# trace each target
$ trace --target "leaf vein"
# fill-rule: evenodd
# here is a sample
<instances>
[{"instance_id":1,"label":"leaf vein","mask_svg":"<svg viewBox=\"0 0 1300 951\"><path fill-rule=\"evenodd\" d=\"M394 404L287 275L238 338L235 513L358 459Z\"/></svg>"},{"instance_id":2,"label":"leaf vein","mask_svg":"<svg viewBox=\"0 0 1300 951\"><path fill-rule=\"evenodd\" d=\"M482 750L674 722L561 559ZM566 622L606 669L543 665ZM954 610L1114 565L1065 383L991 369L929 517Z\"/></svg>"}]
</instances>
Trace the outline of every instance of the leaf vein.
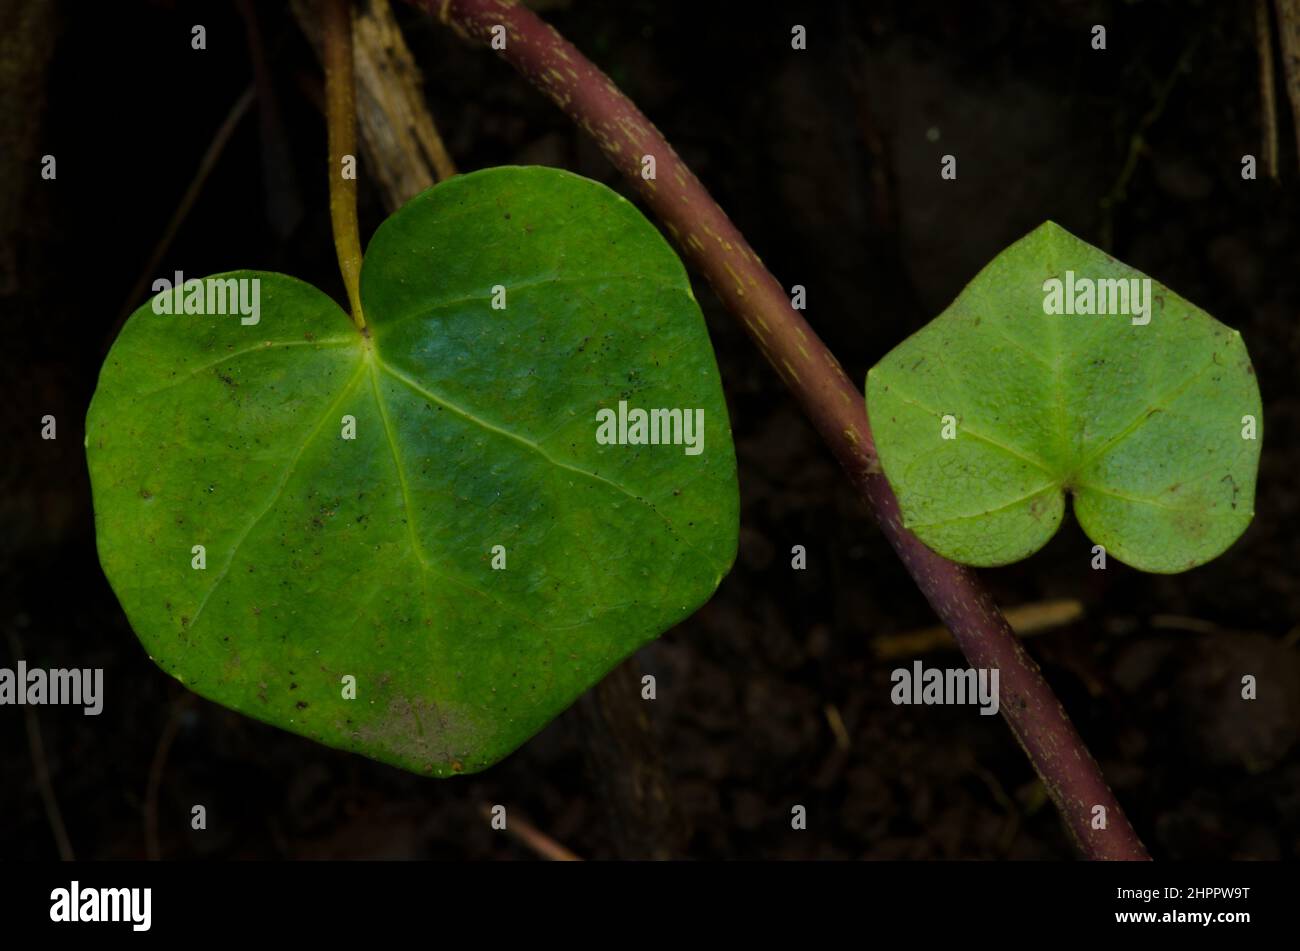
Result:
<instances>
[{"instance_id":1,"label":"leaf vein","mask_svg":"<svg viewBox=\"0 0 1300 951\"><path fill-rule=\"evenodd\" d=\"M1147 405L1137 417L1128 424L1115 436L1105 442L1078 465L1076 471L1082 473L1087 467L1101 459L1117 444L1122 441L1142 426L1155 410L1162 410L1188 390L1216 365L1217 350L1203 368L1168 394Z\"/></svg>"},{"instance_id":2,"label":"leaf vein","mask_svg":"<svg viewBox=\"0 0 1300 951\"><path fill-rule=\"evenodd\" d=\"M988 510L971 514L954 516L929 522L915 523L908 523L908 528L927 528L959 521L982 518L1005 510L1051 490L1059 488L1056 482L1052 482L1038 488L1030 493Z\"/></svg>"},{"instance_id":3,"label":"leaf vein","mask_svg":"<svg viewBox=\"0 0 1300 951\"><path fill-rule=\"evenodd\" d=\"M427 557L419 540L415 525L415 508L411 500L408 482L388 413L374 370L376 364L389 369L377 355L371 362L371 378L377 406L379 410L400 484L406 516L406 522L414 553L423 571L480 596L512 616L539 630L546 631L558 631L580 626L585 622L557 627L540 624L535 617L517 609L481 589L434 566ZM401 376L393 375L402 383Z\"/></svg>"},{"instance_id":4,"label":"leaf vein","mask_svg":"<svg viewBox=\"0 0 1300 951\"><path fill-rule=\"evenodd\" d=\"M284 471L269 501L243 531L232 549L222 570L199 604L189 624L189 631L193 630L210 598L227 576L240 549L255 527L277 503L303 455L325 423L355 388L365 366L361 363L351 377L312 428Z\"/></svg>"},{"instance_id":5,"label":"leaf vein","mask_svg":"<svg viewBox=\"0 0 1300 951\"><path fill-rule=\"evenodd\" d=\"M1043 462L972 429L963 423L962 428L965 433L982 442L1001 450L1010 455L1029 463L1055 479L1055 473ZM901 392L896 385L887 384L888 390L904 402L924 410L941 418L944 414Z\"/></svg>"},{"instance_id":6,"label":"leaf vein","mask_svg":"<svg viewBox=\"0 0 1300 951\"><path fill-rule=\"evenodd\" d=\"M558 459L549 453L539 444L485 420L427 389L405 374L376 357L376 361L390 375L420 395L450 410L483 429L505 437L531 450L557 468L569 471L608 486L629 498L643 505L659 517L669 529L670 535L679 541L680 537L672 524L648 499L636 495L625 487L607 478Z\"/></svg>"},{"instance_id":7,"label":"leaf vein","mask_svg":"<svg viewBox=\"0 0 1300 951\"><path fill-rule=\"evenodd\" d=\"M162 387L138 394L139 397L149 397L169 390L181 385L201 373L227 363L236 358L250 353L261 352L296 346L311 346L323 348L348 345L354 346L357 338L332 338L327 340L268 342L228 353L218 360L204 364L180 376L175 377Z\"/></svg>"}]
</instances>

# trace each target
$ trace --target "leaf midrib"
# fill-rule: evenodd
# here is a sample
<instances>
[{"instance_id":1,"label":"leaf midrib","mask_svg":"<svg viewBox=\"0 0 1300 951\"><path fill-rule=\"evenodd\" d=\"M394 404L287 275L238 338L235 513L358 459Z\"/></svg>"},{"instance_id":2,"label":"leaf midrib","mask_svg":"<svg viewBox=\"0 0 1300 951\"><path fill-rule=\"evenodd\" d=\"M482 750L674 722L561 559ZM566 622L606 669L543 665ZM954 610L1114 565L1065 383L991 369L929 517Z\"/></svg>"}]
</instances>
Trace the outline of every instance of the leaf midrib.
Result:
<instances>
[{"instance_id":1,"label":"leaf midrib","mask_svg":"<svg viewBox=\"0 0 1300 951\"><path fill-rule=\"evenodd\" d=\"M1129 423L1122 427L1118 433L1105 441L1074 467L1076 477L1081 476L1085 469L1106 456L1114 448L1143 426L1155 410L1163 411L1202 378L1217 362L1218 350L1212 352L1210 361L1192 376L1186 379L1168 393L1152 401L1148 400L1142 411Z\"/></svg>"},{"instance_id":2,"label":"leaf midrib","mask_svg":"<svg viewBox=\"0 0 1300 951\"><path fill-rule=\"evenodd\" d=\"M962 422L961 427L963 432L979 441L998 449L1008 455L1030 464L1053 478L1059 484L1061 480L1059 474L1055 472L1043 461L972 429L968 424ZM944 415L956 415L951 413L943 413L923 403L919 400L901 391L897 384L889 381L885 383L888 390L903 402L921 409L942 419Z\"/></svg>"},{"instance_id":3,"label":"leaf midrib","mask_svg":"<svg viewBox=\"0 0 1300 951\"><path fill-rule=\"evenodd\" d=\"M299 462L326 422L355 390L364 371L370 376L377 404L402 491L407 525L413 552L423 571L477 594L534 628L545 631L562 631L590 624L591 618L568 625L550 626L539 624L535 617L524 613L463 580L434 568L427 558L416 534L413 505L398 445L378 382L377 371L381 370L423 397L433 401L486 431L505 437L530 449L555 467L566 470L611 487L650 510L668 527L671 536L680 543L681 539L670 520L651 502L610 479L555 458L536 443L479 417L455 403L427 389L383 359L373 338L368 334L358 334L353 340L361 362L320 418L313 426L280 477L269 501L241 533L213 584L204 595L187 627L188 632L193 630L211 597L225 580L241 547L259 523L276 505L297 468ZM284 346L306 345L317 341L288 341L279 343L269 342L235 352L191 371L181 380L162 389L166 389L238 356ZM348 338L333 338L320 342L332 346L346 343Z\"/></svg>"},{"instance_id":4,"label":"leaf midrib","mask_svg":"<svg viewBox=\"0 0 1300 951\"><path fill-rule=\"evenodd\" d=\"M966 423L961 424L963 431L976 439L1000 450L1006 454L1032 464L1054 478L1064 491L1071 492L1081 487L1079 482L1085 471L1144 425L1147 419L1156 411L1162 411L1189 390L1209 371L1218 364L1219 350L1212 351L1210 361L1193 375L1181 381L1177 386L1153 400L1147 400L1140 414L1084 457L1076 460L1076 453L1067 449L1067 454L1071 457L1063 472L1056 472L1044 461L975 430ZM886 382L887 387L902 401L940 417L944 414L901 391L895 382ZM1059 381L1056 385L1058 435L1069 436L1064 427L1066 420L1063 416L1064 408L1060 401L1061 392ZM955 378L945 364L948 379L956 386ZM999 331L1003 339L1011 340ZM1058 344L1058 356L1062 353ZM1081 446L1078 455L1083 451Z\"/></svg>"},{"instance_id":5,"label":"leaf midrib","mask_svg":"<svg viewBox=\"0 0 1300 951\"><path fill-rule=\"evenodd\" d=\"M413 552L422 570L433 576L449 582L479 595L514 617L539 630L554 631L577 625L555 627L539 624L535 618L516 609L488 593L463 580L434 567L426 555L415 527L415 507L412 501L398 442L394 435L386 404L379 386L375 368L382 363L376 355L372 357L363 357L367 364L378 411L382 421L402 493L405 518Z\"/></svg>"}]
</instances>

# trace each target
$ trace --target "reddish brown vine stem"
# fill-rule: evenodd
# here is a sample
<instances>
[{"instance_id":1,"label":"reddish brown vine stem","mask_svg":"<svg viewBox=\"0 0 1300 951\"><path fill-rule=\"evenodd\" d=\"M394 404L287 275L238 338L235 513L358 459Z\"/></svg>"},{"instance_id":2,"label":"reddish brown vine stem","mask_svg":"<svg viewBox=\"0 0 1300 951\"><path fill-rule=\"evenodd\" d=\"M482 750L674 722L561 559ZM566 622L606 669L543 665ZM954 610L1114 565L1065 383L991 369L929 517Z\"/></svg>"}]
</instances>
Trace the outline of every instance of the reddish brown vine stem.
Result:
<instances>
[{"instance_id":1,"label":"reddish brown vine stem","mask_svg":"<svg viewBox=\"0 0 1300 951\"><path fill-rule=\"evenodd\" d=\"M868 422L863 391L851 381L729 219L651 123L606 76L532 12L507 0L410 0L465 36L489 45L553 101L598 143L612 163L629 179L675 239L685 256L707 279L796 397L878 519L882 530L973 666L999 668L1002 712L1044 783L1083 853L1093 859L1144 859L1148 856L1065 711L973 572L933 553L902 525L894 493L880 471ZM643 177L643 159L654 157L655 178Z\"/></svg>"}]
</instances>

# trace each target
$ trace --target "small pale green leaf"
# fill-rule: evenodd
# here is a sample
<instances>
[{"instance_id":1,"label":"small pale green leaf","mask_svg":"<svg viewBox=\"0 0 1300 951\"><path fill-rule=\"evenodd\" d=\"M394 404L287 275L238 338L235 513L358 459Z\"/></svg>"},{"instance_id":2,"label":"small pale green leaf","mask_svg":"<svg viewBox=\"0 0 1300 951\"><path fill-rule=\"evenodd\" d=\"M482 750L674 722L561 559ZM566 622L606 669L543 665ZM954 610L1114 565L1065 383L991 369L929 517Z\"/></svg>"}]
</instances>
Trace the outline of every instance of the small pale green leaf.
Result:
<instances>
[{"instance_id":1,"label":"small pale green leaf","mask_svg":"<svg viewBox=\"0 0 1300 951\"><path fill-rule=\"evenodd\" d=\"M363 337L333 301L311 286L275 273L237 272L220 278L260 280L260 321L246 325L236 316L157 314L148 303L130 318L107 359L86 421L100 561L138 636L157 663L203 697L306 736L419 772L442 775L485 768L517 747L626 656L706 602L732 563L737 545L738 499L733 446L715 359L684 269L662 237L631 204L603 186L558 170L505 168L456 177L417 197L378 228L363 263L361 295L370 335ZM689 452L682 427L662 430L678 444L609 444L597 442L597 413L631 409L703 410L702 452ZM192 568L198 544L206 550L206 568Z\"/></svg>"},{"instance_id":2,"label":"small pale green leaf","mask_svg":"<svg viewBox=\"0 0 1300 951\"><path fill-rule=\"evenodd\" d=\"M987 567L1018 561L1039 549L1057 532L1069 494L1083 530L1110 555L1141 570L1173 574L1219 556L1251 521L1262 426L1261 401L1253 369L1240 335L1154 281L1048 222L998 255L945 312L888 354L868 373L867 400L872 430L882 467L898 498L905 524L934 551L961 563Z\"/></svg>"}]
</instances>

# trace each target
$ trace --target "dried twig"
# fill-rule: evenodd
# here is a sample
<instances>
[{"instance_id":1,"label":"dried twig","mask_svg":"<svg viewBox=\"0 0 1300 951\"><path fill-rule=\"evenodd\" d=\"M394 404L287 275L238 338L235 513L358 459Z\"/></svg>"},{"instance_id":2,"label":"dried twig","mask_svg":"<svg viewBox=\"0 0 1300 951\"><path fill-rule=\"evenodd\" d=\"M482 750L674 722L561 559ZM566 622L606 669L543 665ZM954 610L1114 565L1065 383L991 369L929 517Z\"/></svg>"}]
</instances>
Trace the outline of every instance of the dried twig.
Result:
<instances>
[{"instance_id":1,"label":"dried twig","mask_svg":"<svg viewBox=\"0 0 1300 951\"><path fill-rule=\"evenodd\" d=\"M1074 622L1084 615L1083 605L1075 599L1057 599L1016 606L1004 610L1004 616L1017 635L1023 637L1053 630ZM887 660L911 656L956 645L949 631L943 625L878 636L873 643L873 649L878 659Z\"/></svg>"},{"instance_id":2,"label":"dried twig","mask_svg":"<svg viewBox=\"0 0 1300 951\"><path fill-rule=\"evenodd\" d=\"M579 856L547 835L525 820L515 817L510 817L504 830L543 858L553 861L583 861ZM485 804L480 807L480 811L485 818L492 819L492 807Z\"/></svg>"},{"instance_id":3,"label":"dried twig","mask_svg":"<svg viewBox=\"0 0 1300 951\"><path fill-rule=\"evenodd\" d=\"M150 767L144 800L146 852L149 861L161 860L161 849L158 818L161 783L168 755L179 730L184 713L192 706L194 694L184 693L171 704L168 718L161 733Z\"/></svg>"},{"instance_id":4,"label":"dried twig","mask_svg":"<svg viewBox=\"0 0 1300 951\"><path fill-rule=\"evenodd\" d=\"M433 184L457 173L425 101L420 72L395 20L387 0L372 0L358 8L354 23L354 55L359 133L367 170L379 188L386 206L391 212ZM316 4L307 0L294 0L292 10L301 28L320 55L323 49L321 19Z\"/></svg>"},{"instance_id":5,"label":"dried twig","mask_svg":"<svg viewBox=\"0 0 1300 951\"><path fill-rule=\"evenodd\" d=\"M175 210L162 236L156 244L149 259L120 309L119 316L109 333L105 348L110 344L127 318L141 304L141 300L162 259L171 245L180 227L192 209L207 180L239 123L255 99L255 87L251 83L236 101L218 129L201 159L195 174Z\"/></svg>"},{"instance_id":6,"label":"dried twig","mask_svg":"<svg viewBox=\"0 0 1300 951\"><path fill-rule=\"evenodd\" d=\"M1268 0L1256 0L1256 41L1259 64L1259 75L1261 99L1261 124L1263 131L1263 162L1265 172L1271 180L1277 181L1279 177L1279 142L1270 17Z\"/></svg>"},{"instance_id":7,"label":"dried twig","mask_svg":"<svg viewBox=\"0 0 1300 951\"><path fill-rule=\"evenodd\" d=\"M29 747L34 769L34 775L61 860L72 863L75 859L73 850L54 791L50 775L38 718L34 706L24 705L24 717ZM16 631L10 629L8 638L10 649L15 662L24 655L21 641ZM19 684L18 689L26 689L26 684Z\"/></svg>"},{"instance_id":8,"label":"dried twig","mask_svg":"<svg viewBox=\"0 0 1300 951\"><path fill-rule=\"evenodd\" d=\"M1293 126L1297 141L1298 158L1300 155L1300 0L1276 0L1277 26L1281 46L1283 67L1293 118Z\"/></svg>"}]
</instances>

